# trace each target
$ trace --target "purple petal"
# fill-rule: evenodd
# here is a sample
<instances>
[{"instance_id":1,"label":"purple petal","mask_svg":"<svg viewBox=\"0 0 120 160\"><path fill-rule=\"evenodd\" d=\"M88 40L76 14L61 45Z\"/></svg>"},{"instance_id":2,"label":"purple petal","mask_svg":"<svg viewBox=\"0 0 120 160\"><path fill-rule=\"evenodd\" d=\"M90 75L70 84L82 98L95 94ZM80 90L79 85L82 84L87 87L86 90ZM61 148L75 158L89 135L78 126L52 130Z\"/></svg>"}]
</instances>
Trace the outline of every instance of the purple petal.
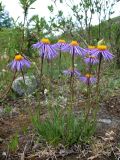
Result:
<instances>
[{"instance_id":1,"label":"purple petal","mask_svg":"<svg viewBox=\"0 0 120 160\"><path fill-rule=\"evenodd\" d=\"M25 59L23 59L23 61L24 65L28 68L30 68L31 62Z\"/></svg>"},{"instance_id":2,"label":"purple petal","mask_svg":"<svg viewBox=\"0 0 120 160\"><path fill-rule=\"evenodd\" d=\"M61 50L64 52L69 52L70 50L70 45L68 44L64 45L66 46L62 46Z\"/></svg>"},{"instance_id":3,"label":"purple petal","mask_svg":"<svg viewBox=\"0 0 120 160\"><path fill-rule=\"evenodd\" d=\"M18 72L19 71L21 70L21 62L19 61L17 61L16 67Z\"/></svg>"},{"instance_id":4,"label":"purple petal","mask_svg":"<svg viewBox=\"0 0 120 160\"><path fill-rule=\"evenodd\" d=\"M38 49L42 47L43 43L39 42L36 43L32 45L33 48L37 48Z\"/></svg>"},{"instance_id":5,"label":"purple petal","mask_svg":"<svg viewBox=\"0 0 120 160\"><path fill-rule=\"evenodd\" d=\"M11 68L12 70L16 70L16 67L17 63L14 59L11 64Z\"/></svg>"}]
</instances>

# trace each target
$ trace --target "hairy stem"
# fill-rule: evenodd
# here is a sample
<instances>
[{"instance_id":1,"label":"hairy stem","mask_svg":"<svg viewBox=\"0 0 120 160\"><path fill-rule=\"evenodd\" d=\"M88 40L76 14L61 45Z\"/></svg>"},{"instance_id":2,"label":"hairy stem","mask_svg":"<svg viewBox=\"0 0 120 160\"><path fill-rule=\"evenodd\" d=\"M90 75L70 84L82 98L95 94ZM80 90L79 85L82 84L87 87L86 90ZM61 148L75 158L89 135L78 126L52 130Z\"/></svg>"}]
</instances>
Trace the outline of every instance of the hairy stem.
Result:
<instances>
[{"instance_id":1,"label":"hairy stem","mask_svg":"<svg viewBox=\"0 0 120 160\"><path fill-rule=\"evenodd\" d=\"M59 55L60 53L59 60L59 74L61 74L61 55L62 57L61 53L61 49L60 48L60 52Z\"/></svg>"},{"instance_id":2,"label":"hairy stem","mask_svg":"<svg viewBox=\"0 0 120 160\"><path fill-rule=\"evenodd\" d=\"M74 48L73 48L72 61L72 70L70 82L71 90L71 102L73 102L74 96L74 58L75 60L74 53Z\"/></svg>"},{"instance_id":3,"label":"hairy stem","mask_svg":"<svg viewBox=\"0 0 120 160\"><path fill-rule=\"evenodd\" d=\"M97 76L96 89L97 97L99 94L99 89L100 75L101 67L102 57L102 53L100 53L99 59L99 63L98 67Z\"/></svg>"}]
</instances>

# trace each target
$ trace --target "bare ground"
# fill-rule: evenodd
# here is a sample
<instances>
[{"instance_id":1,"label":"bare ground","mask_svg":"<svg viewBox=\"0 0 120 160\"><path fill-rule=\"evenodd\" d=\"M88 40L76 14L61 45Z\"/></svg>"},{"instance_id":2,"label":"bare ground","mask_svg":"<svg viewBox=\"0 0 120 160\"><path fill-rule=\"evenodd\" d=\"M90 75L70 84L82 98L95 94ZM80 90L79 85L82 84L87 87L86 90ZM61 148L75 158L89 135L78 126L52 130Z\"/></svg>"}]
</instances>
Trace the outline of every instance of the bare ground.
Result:
<instances>
[{"instance_id":1,"label":"bare ground","mask_svg":"<svg viewBox=\"0 0 120 160\"><path fill-rule=\"evenodd\" d=\"M2 114L0 118L0 160L8 159L11 160L17 160L22 159L20 160L29 159L33 159L37 160L38 159L43 160L48 158L49 159L55 159L55 158L59 159L73 160L77 159L84 160L117 160L120 155L120 127L119 129L120 123L120 95L116 95L116 96L111 97L101 103L99 113L97 118L102 120L98 123L98 130L97 128L96 134L94 138L94 143L89 146L85 145L81 146L73 146L67 150L62 146L58 146L57 149L52 148L51 146L47 146L44 142L38 142L36 135L34 133L33 128L31 124L30 115L29 113L34 113L34 105L35 101L33 99L31 105L31 110L30 108L22 99L14 100L11 101L9 98L6 102L0 104L1 109L5 109L7 103L7 105L12 106L12 111L9 113ZM8 146L10 139L14 136L16 132L18 133L19 137L19 145L16 150L17 151L12 152L10 151ZM45 115L45 110L44 106L43 106L41 115Z\"/></svg>"}]
</instances>

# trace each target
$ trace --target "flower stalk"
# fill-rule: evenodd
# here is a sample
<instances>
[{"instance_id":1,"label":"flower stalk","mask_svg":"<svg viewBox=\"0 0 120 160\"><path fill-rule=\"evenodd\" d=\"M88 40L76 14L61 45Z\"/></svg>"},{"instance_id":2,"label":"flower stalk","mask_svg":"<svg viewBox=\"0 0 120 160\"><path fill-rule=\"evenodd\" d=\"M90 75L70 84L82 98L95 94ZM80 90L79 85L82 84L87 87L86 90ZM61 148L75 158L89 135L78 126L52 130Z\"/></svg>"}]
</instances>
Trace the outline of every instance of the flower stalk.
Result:
<instances>
[{"instance_id":1,"label":"flower stalk","mask_svg":"<svg viewBox=\"0 0 120 160\"><path fill-rule=\"evenodd\" d=\"M72 69L70 81L71 95L71 104L74 100L74 59L75 61L74 52L74 48L73 48L72 61Z\"/></svg>"},{"instance_id":2,"label":"flower stalk","mask_svg":"<svg viewBox=\"0 0 120 160\"><path fill-rule=\"evenodd\" d=\"M103 57L101 53L99 53L99 62L98 67L97 76L96 89L97 96L99 96L99 89L100 75L101 69L102 57Z\"/></svg>"},{"instance_id":3,"label":"flower stalk","mask_svg":"<svg viewBox=\"0 0 120 160\"><path fill-rule=\"evenodd\" d=\"M11 87L13 83L14 79L15 81L17 71L14 71L14 74L11 82L7 89L8 90L4 93L6 94L2 94L4 95L0 96L0 100L2 100L0 102L4 100L7 96L11 89Z\"/></svg>"},{"instance_id":4,"label":"flower stalk","mask_svg":"<svg viewBox=\"0 0 120 160\"><path fill-rule=\"evenodd\" d=\"M62 56L61 51L61 47L60 47L59 60L59 74L61 74L61 60Z\"/></svg>"}]
</instances>

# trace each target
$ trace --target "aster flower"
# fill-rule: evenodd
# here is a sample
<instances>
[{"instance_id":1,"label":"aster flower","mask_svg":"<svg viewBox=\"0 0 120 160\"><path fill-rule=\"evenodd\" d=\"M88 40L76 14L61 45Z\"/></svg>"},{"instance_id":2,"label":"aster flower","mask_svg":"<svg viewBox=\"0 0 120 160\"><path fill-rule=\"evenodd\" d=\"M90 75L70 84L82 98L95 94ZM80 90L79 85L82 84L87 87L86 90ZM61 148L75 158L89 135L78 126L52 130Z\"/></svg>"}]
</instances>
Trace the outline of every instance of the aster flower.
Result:
<instances>
[{"instance_id":1,"label":"aster flower","mask_svg":"<svg viewBox=\"0 0 120 160\"><path fill-rule=\"evenodd\" d=\"M66 44L63 48L62 46L62 51L65 52L69 52L72 56L74 53L75 56L79 55L83 56L87 53L86 52L83 48L79 47L79 45L77 41L73 41L69 44Z\"/></svg>"},{"instance_id":2,"label":"aster flower","mask_svg":"<svg viewBox=\"0 0 120 160\"><path fill-rule=\"evenodd\" d=\"M66 44L65 40L62 39L58 40L58 42L56 44L52 45L56 50L61 50L61 48L66 46Z\"/></svg>"},{"instance_id":3,"label":"aster flower","mask_svg":"<svg viewBox=\"0 0 120 160\"><path fill-rule=\"evenodd\" d=\"M92 55L87 55L87 56L84 60L86 64L92 64L93 65L99 63L99 61L97 57Z\"/></svg>"},{"instance_id":4,"label":"aster flower","mask_svg":"<svg viewBox=\"0 0 120 160\"><path fill-rule=\"evenodd\" d=\"M31 64L32 63L20 54L17 54L14 59L9 65L12 70L19 71L23 69L25 67L29 68Z\"/></svg>"},{"instance_id":5,"label":"aster flower","mask_svg":"<svg viewBox=\"0 0 120 160\"><path fill-rule=\"evenodd\" d=\"M50 60L56 57L58 54L56 50L54 48L50 43L49 39L45 38L43 38L40 42L36 42L38 43L32 45L33 48L35 48L39 49L39 53L42 58Z\"/></svg>"},{"instance_id":6,"label":"aster flower","mask_svg":"<svg viewBox=\"0 0 120 160\"><path fill-rule=\"evenodd\" d=\"M88 48L84 49L89 53L90 51L90 53L96 49L96 46L92 45L88 45Z\"/></svg>"},{"instance_id":7,"label":"aster flower","mask_svg":"<svg viewBox=\"0 0 120 160\"><path fill-rule=\"evenodd\" d=\"M65 70L62 72L66 75L70 75L69 76L73 75L80 76L81 75L79 71L77 70L79 69L74 68L74 72L72 68L67 69L69 70Z\"/></svg>"},{"instance_id":8,"label":"aster flower","mask_svg":"<svg viewBox=\"0 0 120 160\"><path fill-rule=\"evenodd\" d=\"M99 58L101 54L101 56L106 60L110 60L113 59L114 55L109 52L106 45L98 45L96 49L95 51L94 49L93 55Z\"/></svg>"},{"instance_id":9,"label":"aster flower","mask_svg":"<svg viewBox=\"0 0 120 160\"><path fill-rule=\"evenodd\" d=\"M59 40L58 41L56 44L52 45L54 49L58 50L59 52L59 72L61 75L61 61L62 55L61 50L62 52L61 48L62 50L62 46L63 48L66 44L65 40L61 39Z\"/></svg>"},{"instance_id":10,"label":"aster flower","mask_svg":"<svg viewBox=\"0 0 120 160\"><path fill-rule=\"evenodd\" d=\"M82 76L79 78L83 83L87 84L87 85L96 83L96 78L92 76L93 75L88 73L84 76Z\"/></svg>"}]
</instances>

